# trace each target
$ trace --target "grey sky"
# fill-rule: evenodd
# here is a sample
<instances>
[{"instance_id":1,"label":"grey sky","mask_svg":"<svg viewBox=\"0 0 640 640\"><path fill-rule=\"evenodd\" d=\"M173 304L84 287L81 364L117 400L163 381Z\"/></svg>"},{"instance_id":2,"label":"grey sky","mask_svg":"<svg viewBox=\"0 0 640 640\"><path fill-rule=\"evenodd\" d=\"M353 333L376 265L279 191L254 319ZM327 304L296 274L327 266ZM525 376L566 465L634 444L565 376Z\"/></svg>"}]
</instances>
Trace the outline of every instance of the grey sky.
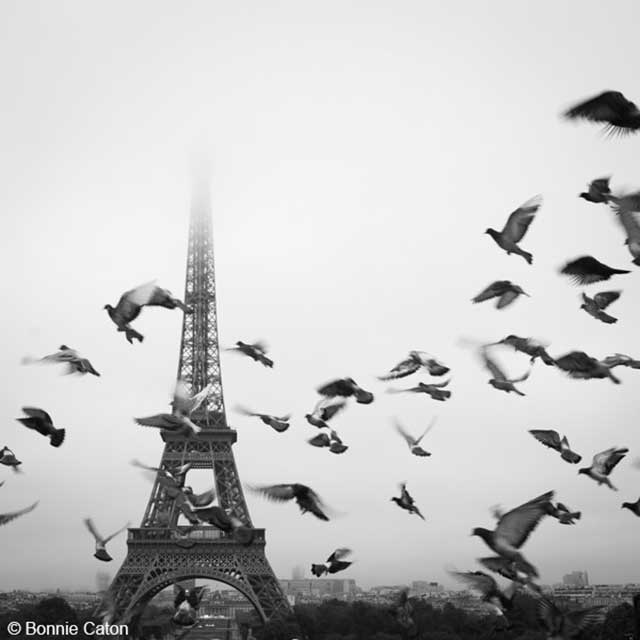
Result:
<instances>
[{"instance_id":1,"label":"grey sky","mask_svg":"<svg viewBox=\"0 0 640 640\"><path fill-rule=\"evenodd\" d=\"M588 463L594 453L617 444L640 454L636 418L639 372L619 370L625 384L573 381L538 364L519 398L493 390L473 354L457 345L460 336L491 340L513 333L549 340L553 356L578 347L600 358L618 351L639 355L637 272L588 290L625 289L612 311L621 321L613 327L598 323L579 309L579 291L555 272L565 260L589 253L614 267L629 268L630 257L609 211L576 198L590 178L613 174L612 186L640 187L637 159L640 138L606 140L595 126L563 122L558 115L569 104L609 88L640 101L636 65L640 52L635 31L640 15L637 2L615 2L604 15L601 2L278 2L188 2L5 2L0 7L0 65L4 91L0 149L2 233L3 349L2 439L23 461L23 476L0 469L2 512L41 500L36 511L3 528L0 589L93 586L99 565L81 519L90 515L104 534L141 520L152 485L128 463L134 457L155 465L163 449L158 432L136 427L131 418L166 410L175 376L182 319L178 311L147 310L135 324L147 339L132 347L115 330L102 307L127 289L151 279L183 295L190 189L187 158L194 145L210 146L213 166L212 191L221 344L264 337L276 364L271 371L234 354L222 353L222 375L229 422L240 434L234 453L244 483L304 482L344 515L326 524L296 509L247 496L254 524L267 528L267 554L278 577L290 577L292 567L322 560L337 546L350 546L357 561L346 574L364 585L431 579L451 584L444 567L470 568L489 550L469 531L492 522L488 507L498 503L507 509L549 489L584 517L575 528L544 521L524 549L547 584L573 569L587 569L593 582L640 582L637 566L627 560L637 551L638 522L619 505L640 495L640 473L625 459L612 475L620 493L600 487L530 438L528 428L558 428ZM316 432L302 418L317 400L313 388L333 377L350 375L377 395L373 405L351 407L334 422L350 451L337 457L304 443ZM421 396L384 394L386 386L409 387L426 376L390 385L375 380L412 349L428 350L451 366L453 398L442 404ZM503 225L509 212L538 192L545 202L521 246L534 254L534 266L502 252L482 231ZM22 367L22 356L48 354L64 343L78 349L103 373L101 379L64 377L56 367ZM59 451L14 421L23 405L42 406L69 432ZM502 312L469 300L496 279L511 279L532 294ZM390 426L393 415L416 433L436 414L440 420L423 444L434 456L425 460L412 457ZM257 411L294 414L293 426L283 435L230 410L239 402ZM404 513L388 500L404 479L428 522ZM113 574L127 553L123 536L111 544ZM507 354L501 360L514 373L525 371L528 359Z\"/></svg>"}]
</instances>

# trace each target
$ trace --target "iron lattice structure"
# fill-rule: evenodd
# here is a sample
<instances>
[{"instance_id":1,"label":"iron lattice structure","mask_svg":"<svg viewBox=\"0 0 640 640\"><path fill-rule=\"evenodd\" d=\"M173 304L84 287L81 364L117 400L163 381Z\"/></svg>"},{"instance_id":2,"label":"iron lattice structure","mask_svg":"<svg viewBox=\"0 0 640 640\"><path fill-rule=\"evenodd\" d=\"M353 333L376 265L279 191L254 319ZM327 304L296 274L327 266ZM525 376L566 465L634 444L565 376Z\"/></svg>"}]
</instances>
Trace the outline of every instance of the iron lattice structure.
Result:
<instances>
[{"instance_id":1,"label":"iron lattice structure","mask_svg":"<svg viewBox=\"0 0 640 640\"><path fill-rule=\"evenodd\" d=\"M128 529L127 555L109 590L115 620L124 623L136 620L148 602L158 593L171 584L192 578L204 578L223 582L237 589L251 602L260 618L264 621L292 612L290 606L266 558L264 530L253 528L236 467L232 449L238 435L226 423L222 386L219 353L210 199L208 189L201 181L194 190L190 221L185 290L185 302L194 312L184 315L178 371L178 375L195 394L209 384L213 386L207 400L191 416L191 420L202 429L194 437L161 431L165 444L159 468L174 474L187 463L191 469L212 469L218 505L253 530L253 541L247 545L240 544L232 534L228 534L211 525L183 526L180 521L181 513L175 493L162 486L158 472L140 527Z\"/></svg>"}]
</instances>

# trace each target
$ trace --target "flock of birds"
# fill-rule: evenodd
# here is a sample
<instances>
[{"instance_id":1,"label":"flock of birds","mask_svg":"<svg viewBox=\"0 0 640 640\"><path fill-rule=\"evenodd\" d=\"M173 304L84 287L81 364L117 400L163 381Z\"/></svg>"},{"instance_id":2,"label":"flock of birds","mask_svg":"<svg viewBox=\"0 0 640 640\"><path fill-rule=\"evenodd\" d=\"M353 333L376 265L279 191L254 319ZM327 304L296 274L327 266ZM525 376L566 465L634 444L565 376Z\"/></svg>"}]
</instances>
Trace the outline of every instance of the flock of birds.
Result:
<instances>
[{"instance_id":1,"label":"flock of birds","mask_svg":"<svg viewBox=\"0 0 640 640\"><path fill-rule=\"evenodd\" d=\"M494 530L476 527L473 531L495 555L478 559L483 568L512 581L508 590L501 590L494 578L484 571L451 572L475 590L501 614L510 611L515 593L523 588L539 599L539 620L552 639L571 639L604 616L602 607L564 614L541 591L535 580L539 573L523 555L521 548L545 515L567 525L575 524L582 514L554 501L554 491L549 491L505 513L495 511L496 523ZM640 360L618 353L600 360L578 350L553 358L543 344L531 338L510 335L495 343L479 345L477 355L491 376L487 382L499 391L524 395L515 385L526 381L537 359L577 379L609 379L617 385L621 382L611 371L618 366L640 369ZM198 495L185 483L189 464L174 472L133 461L134 465L153 473L170 501L174 502L192 526L207 523L235 536L242 544L251 544L253 531L213 502L217 499L213 488ZM316 388L320 399L305 419L318 432L307 440L311 446L328 449L332 454L343 455L349 448L330 425L333 418L347 407L348 400L365 405L374 403L374 394L358 385L353 378L338 378ZM168 291L150 282L123 293L115 307L108 304L104 307L115 326L131 344L144 341L144 336L131 325L145 307L178 308L187 315L193 311ZM610 134L625 134L640 131L640 110L619 92L607 91L568 110L565 117L603 123ZM640 192L616 195L611 192L608 177L594 180L580 197L589 202L609 206L626 236L625 242L635 265L640 266ZM211 393L211 384L191 396L185 383L178 379L170 412L134 419L138 425L194 436L202 429L190 417ZM536 195L511 213L501 231L491 228L485 231L506 254L516 254L532 265L533 255L519 246L542 204L542 198ZM327 522L331 512L312 488L298 482L248 488L252 491L275 502L295 501L301 511ZM589 255L568 261L561 271L579 285L591 285L631 271L611 267ZM435 379L445 376L451 369L434 357L415 349L378 380L400 380L423 370ZM23 407L24 416L17 419L23 426L49 439L51 446L61 447L65 439L65 429L56 426L51 416L41 408ZM591 465L578 471L615 491L610 475L629 449L615 446L594 455ZM64 344L58 351L39 359L25 358L23 363L64 363L68 373L101 376L88 359ZM502 310L527 293L509 280L494 281L473 299L474 304L496 299L496 308ZM600 322L613 325L617 320L604 311L620 297L621 291L600 291L591 297L583 292L581 309ZM534 439L560 454L562 461L577 465L583 457L571 449L568 438L553 430L531 429ZM203 589L178 591L174 621L178 625L193 625ZM519 376L511 376L499 365L494 353L500 347L509 347L530 357L530 370ZM444 403L452 396L448 380L420 382L414 387L386 389L390 393L420 393ZM348 568L350 549L338 548L324 562L311 564L312 575L334 574ZM231 349L270 369L274 366L265 344L238 342ZM426 457L432 455L420 445L434 424L433 420L419 436L413 436L397 421L394 426L413 456ZM280 434L290 427L291 415L275 416L237 407L240 414L257 419ZM111 560L105 545L129 525L103 538L89 517L83 521L95 540L95 558L107 562ZM397 621L410 632L416 628L411 616L411 599L403 591L393 609ZM390 498L399 508L425 519L403 482L398 495ZM0 449L0 463L18 473L22 463L8 446ZM37 502L21 510L0 515L0 526L35 509ZM188 529L174 529L176 544L189 546ZM640 518L640 500L625 502L621 505Z\"/></svg>"}]
</instances>

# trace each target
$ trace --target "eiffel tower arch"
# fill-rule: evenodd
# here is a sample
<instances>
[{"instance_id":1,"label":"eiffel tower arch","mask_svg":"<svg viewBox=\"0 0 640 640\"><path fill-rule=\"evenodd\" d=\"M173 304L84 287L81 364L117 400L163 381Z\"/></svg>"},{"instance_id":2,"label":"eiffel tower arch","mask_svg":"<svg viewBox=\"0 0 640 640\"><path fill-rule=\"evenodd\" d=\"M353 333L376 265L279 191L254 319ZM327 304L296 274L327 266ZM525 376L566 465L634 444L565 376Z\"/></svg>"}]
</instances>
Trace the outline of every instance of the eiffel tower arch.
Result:
<instances>
[{"instance_id":1,"label":"eiffel tower arch","mask_svg":"<svg viewBox=\"0 0 640 640\"><path fill-rule=\"evenodd\" d=\"M194 312L184 315L178 370L178 375L193 395L211 384L209 396L191 415L191 420L201 429L194 436L161 431L164 448L158 468L175 474L187 464L190 470L211 470L216 490L218 505L241 521L251 532L250 541L237 539L234 533L226 533L211 525L184 526L180 524L181 503L161 481L161 473L157 474L141 524L128 530L127 555L109 589L108 597L112 604L115 623L133 624L153 597L171 584L193 578L209 579L227 584L244 595L263 622L291 613L291 608L265 555L265 530L253 526L243 493L232 449L238 435L227 423L224 405L219 353L210 197L207 183L200 177L194 188L190 220L184 301Z\"/></svg>"}]
</instances>

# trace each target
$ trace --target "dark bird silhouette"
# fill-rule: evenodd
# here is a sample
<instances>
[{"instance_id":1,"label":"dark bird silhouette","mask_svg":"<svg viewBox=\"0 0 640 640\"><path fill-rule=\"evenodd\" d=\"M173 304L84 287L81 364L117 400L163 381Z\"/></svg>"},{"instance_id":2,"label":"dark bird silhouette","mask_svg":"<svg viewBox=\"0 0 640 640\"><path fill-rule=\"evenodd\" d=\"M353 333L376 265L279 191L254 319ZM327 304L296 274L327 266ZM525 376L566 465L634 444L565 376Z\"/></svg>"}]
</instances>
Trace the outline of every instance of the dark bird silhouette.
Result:
<instances>
[{"instance_id":1,"label":"dark bird silhouette","mask_svg":"<svg viewBox=\"0 0 640 640\"><path fill-rule=\"evenodd\" d=\"M628 509L637 516L640 517L640 498L633 503L627 502L623 503L621 508L625 508Z\"/></svg>"},{"instance_id":2,"label":"dark bird silhouette","mask_svg":"<svg viewBox=\"0 0 640 640\"><path fill-rule=\"evenodd\" d=\"M582 457L570 449L570 445L565 435L561 438L556 430L539 430L535 429L528 431L531 435L544 445L557 451L561 454L562 459L572 464L578 464L582 458Z\"/></svg>"},{"instance_id":3,"label":"dark bird silhouette","mask_svg":"<svg viewBox=\"0 0 640 640\"><path fill-rule=\"evenodd\" d=\"M352 562L342 560L350 554L351 554L351 550L347 548L338 548L329 557L325 563L321 564L311 564L311 571L314 576L319 577L325 574L333 574L347 569L352 563Z\"/></svg>"},{"instance_id":4,"label":"dark bird silhouette","mask_svg":"<svg viewBox=\"0 0 640 640\"><path fill-rule=\"evenodd\" d=\"M588 297L584 292L582 296L583 303L580 308L586 311L588 314L604 323L611 324L618 322L617 318L611 316L604 312L606 308L620 297L621 291L609 291L597 293L593 298Z\"/></svg>"},{"instance_id":5,"label":"dark bird silhouette","mask_svg":"<svg viewBox=\"0 0 640 640\"><path fill-rule=\"evenodd\" d=\"M2 514L0 514L0 526L4 525L21 516L30 512L35 509L39 502L35 502L35 503L21 510L16 511Z\"/></svg>"},{"instance_id":6,"label":"dark bird silhouette","mask_svg":"<svg viewBox=\"0 0 640 640\"><path fill-rule=\"evenodd\" d=\"M332 419L337 413L346 407L346 401L341 401L329 404L327 399L321 399L316 406L311 414L306 414L305 417L309 424L318 428L324 428L329 429L328 421Z\"/></svg>"},{"instance_id":7,"label":"dark bird silhouette","mask_svg":"<svg viewBox=\"0 0 640 640\"><path fill-rule=\"evenodd\" d=\"M516 378L508 379L505 373L495 360L489 356L489 348L486 346L480 349L480 356L484 365L493 377L487 382L495 388L507 392L513 392L521 396L526 395L514 387L515 383L526 380L530 374L530 370L521 376Z\"/></svg>"},{"instance_id":8,"label":"dark bird silhouette","mask_svg":"<svg viewBox=\"0 0 640 640\"><path fill-rule=\"evenodd\" d=\"M193 436L201 429L186 416L178 414L161 413L150 416L139 418L134 418L135 423L142 426L157 428L175 433L180 433Z\"/></svg>"},{"instance_id":9,"label":"dark bird silhouette","mask_svg":"<svg viewBox=\"0 0 640 640\"><path fill-rule=\"evenodd\" d=\"M196 587L187 591L180 585L176 585L177 591L174 601L174 608L175 612L171 620L177 625L185 627L194 625L198 620L198 611L202 599L206 591L206 587Z\"/></svg>"},{"instance_id":10,"label":"dark bird silhouette","mask_svg":"<svg viewBox=\"0 0 640 640\"><path fill-rule=\"evenodd\" d=\"M546 365L553 365L556 363L547 352L544 345L537 341L531 338L523 338L512 334L497 342L486 346L508 345L517 351L530 356L530 362L534 363L537 358L541 358Z\"/></svg>"},{"instance_id":11,"label":"dark bird silhouette","mask_svg":"<svg viewBox=\"0 0 640 640\"><path fill-rule=\"evenodd\" d=\"M237 407L236 411L246 416L253 417L257 417L265 424L269 426L276 431L280 433L286 431L289 427L290 414L280 417L275 416L268 414L256 413L241 407Z\"/></svg>"},{"instance_id":12,"label":"dark bird silhouette","mask_svg":"<svg viewBox=\"0 0 640 640\"><path fill-rule=\"evenodd\" d=\"M617 487L613 486L608 477L616 466L625 456L629 452L628 448L619 448L613 447L595 455L593 459L591 467L587 468L583 468L578 471L578 474L584 474L596 481L599 485L604 484L613 490L617 491Z\"/></svg>"},{"instance_id":13,"label":"dark bird silhouette","mask_svg":"<svg viewBox=\"0 0 640 640\"><path fill-rule=\"evenodd\" d=\"M586 285L610 279L614 274L627 274L631 271L612 268L607 265L602 263L591 256L584 256L567 263L560 271L560 273L570 276L573 283L577 285Z\"/></svg>"},{"instance_id":14,"label":"dark bird silhouette","mask_svg":"<svg viewBox=\"0 0 640 640\"><path fill-rule=\"evenodd\" d=\"M613 91L606 91L573 106L564 113L566 119L581 119L593 122L605 124L604 131L610 135L620 135L633 133L640 128L640 112L635 104L624 97L621 92Z\"/></svg>"},{"instance_id":15,"label":"dark bird silhouette","mask_svg":"<svg viewBox=\"0 0 640 640\"><path fill-rule=\"evenodd\" d=\"M528 568L528 564L522 565L517 561L512 561L500 556L493 556L478 559L479 563L489 570L499 574L505 578L532 590L534 593L541 593L541 587L533 582L531 576L527 574Z\"/></svg>"},{"instance_id":16,"label":"dark bird silhouette","mask_svg":"<svg viewBox=\"0 0 640 640\"><path fill-rule=\"evenodd\" d=\"M633 259L632 263L640 267L640 192L618 197L611 197L611 208L616 215L616 219L622 227L626 235L625 244Z\"/></svg>"},{"instance_id":17,"label":"dark bird silhouette","mask_svg":"<svg viewBox=\"0 0 640 640\"><path fill-rule=\"evenodd\" d=\"M216 499L216 493L213 487L199 494L195 494L192 488L186 485L182 491L185 497L192 506L198 508L204 507L209 505Z\"/></svg>"},{"instance_id":18,"label":"dark bird silhouette","mask_svg":"<svg viewBox=\"0 0 640 640\"><path fill-rule=\"evenodd\" d=\"M329 434L322 432L307 441L307 442L313 446L322 448L327 447L333 454L340 454L345 452L349 447L342 442L335 430L330 430Z\"/></svg>"},{"instance_id":19,"label":"dark bird silhouette","mask_svg":"<svg viewBox=\"0 0 640 640\"><path fill-rule=\"evenodd\" d=\"M404 389L387 389L387 393L401 393L405 392L418 393L423 393L430 396L433 399L439 401L445 401L452 396L452 392L451 391L444 389L450 383L450 379L439 383L432 383L428 384L421 382L415 387Z\"/></svg>"},{"instance_id":20,"label":"dark bird silhouette","mask_svg":"<svg viewBox=\"0 0 640 640\"><path fill-rule=\"evenodd\" d=\"M610 177L606 177L604 178L596 179L590 182L588 186L588 191L580 193L579 197L593 203L608 203L611 197L611 191L609 185Z\"/></svg>"},{"instance_id":21,"label":"dark bird silhouette","mask_svg":"<svg viewBox=\"0 0 640 640\"><path fill-rule=\"evenodd\" d=\"M226 349L229 351L237 351L245 355L269 368L273 368L274 362L266 356L268 350L267 346L264 342L260 341L253 343L245 343L241 341L237 341L235 347Z\"/></svg>"},{"instance_id":22,"label":"dark bird silhouette","mask_svg":"<svg viewBox=\"0 0 640 640\"><path fill-rule=\"evenodd\" d=\"M193 517L198 521L214 526L224 532L233 535L241 544L248 545L253 541L253 530L245 525L239 518L230 514L221 507L216 505L210 505L205 507L197 507L190 510L190 515L186 510L182 510L184 514L190 522L195 523Z\"/></svg>"},{"instance_id":23,"label":"dark bird silhouette","mask_svg":"<svg viewBox=\"0 0 640 640\"><path fill-rule=\"evenodd\" d=\"M65 429L58 429L54 427L52 419L48 413L44 410L32 407L23 407L22 411L29 417L16 419L28 428L36 431L42 435L49 438L51 446L58 447L62 444L65 438Z\"/></svg>"},{"instance_id":24,"label":"dark bird silhouette","mask_svg":"<svg viewBox=\"0 0 640 640\"><path fill-rule=\"evenodd\" d=\"M420 445L420 443L424 437L433 427L435 425L436 419L434 418L419 437L415 438L408 433L397 420L394 423L396 431L403 437L409 448L412 454L421 457L431 456L431 453L423 449Z\"/></svg>"},{"instance_id":25,"label":"dark bird silhouette","mask_svg":"<svg viewBox=\"0 0 640 640\"><path fill-rule=\"evenodd\" d=\"M540 598L538 604L537 617L547 633L550 640L572 640L581 637L583 631L603 622L606 614L606 607L596 607L566 612L561 611L556 605L546 598Z\"/></svg>"},{"instance_id":26,"label":"dark bird silhouette","mask_svg":"<svg viewBox=\"0 0 640 640\"><path fill-rule=\"evenodd\" d=\"M467 572L450 571L450 575L456 579L463 582L480 595L482 601L490 605L498 615L504 615L504 611L512 610L513 606L513 600L516 590L516 584L512 583L511 587L505 592L501 591L495 579L489 575L481 571Z\"/></svg>"},{"instance_id":27,"label":"dark bird silhouette","mask_svg":"<svg viewBox=\"0 0 640 640\"><path fill-rule=\"evenodd\" d=\"M496 308L501 309L505 308L511 304L521 295L529 296L522 288L514 284L510 281L495 281L472 299L472 303L477 303L492 299L497 297Z\"/></svg>"},{"instance_id":28,"label":"dark bird silhouette","mask_svg":"<svg viewBox=\"0 0 640 640\"><path fill-rule=\"evenodd\" d=\"M439 376L444 375L451 370L436 359L423 352L414 350L409 352L408 357L400 362L391 369L389 373L377 378L384 381L406 377L424 368L433 376Z\"/></svg>"},{"instance_id":29,"label":"dark bird silhouette","mask_svg":"<svg viewBox=\"0 0 640 640\"><path fill-rule=\"evenodd\" d=\"M571 377L575 379L603 379L607 378L611 379L613 383L620 384L620 380L611 373L610 367L585 353L580 351L572 351L559 358L556 359L556 366L567 373Z\"/></svg>"},{"instance_id":30,"label":"dark bird silhouette","mask_svg":"<svg viewBox=\"0 0 640 640\"><path fill-rule=\"evenodd\" d=\"M550 502L548 515L557 519L560 524L570 525L575 524L575 521L581 518L581 511L573 512L563 504L558 502L555 506Z\"/></svg>"},{"instance_id":31,"label":"dark bird silhouette","mask_svg":"<svg viewBox=\"0 0 640 640\"><path fill-rule=\"evenodd\" d=\"M328 397L334 397L338 396L343 397L355 397L357 403L364 404L369 404L373 402L374 398L372 393L364 390L355 382L353 378L342 378L330 382L318 388L317 392L321 395Z\"/></svg>"},{"instance_id":32,"label":"dark bird silhouette","mask_svg":"<svg viewBox=\"0 0 640 640\"><path fill-rule=\"evenodd\" d=\"M77 373L82 374L88 373L96 376L100 376L100 372L97 372L89 360L81 357L77 351L65 345L61 345L58 351L38 359L29 357L23 358L22 364L49 363L55 364L58 363L67 364L67 374Z\"/></svg>"},{"instance_id":33,"label":"dark bird silhouette","mask_svg":"<svg viewBox=\"0 0 640 640\"><path fill-rule=\"evenodd\" d=\"M518 245L526 233L529 227L542 203L542 196L535 196L521 205L520 207L511 213L504 227L500 232L492 228L488 228L485 233L491 236L496 243L509 255L512 253L522 256L530 265L532 262L532 254L522 250Z\"/></svg>"},{"instance_id":34,"label":"dark bird silhouette","mask_svg":"<svg viewBox=\"0 0 640 640\"><path fill-rule=\"evenodd\" d=\"M94 557L102 561L107 562L111 561L113 559L106 550L106 544L112 539L120 533L126 530L131 525L128 523L123 527L109 536L103 538L98 532L93 522L89 517L83 521L87 528L93 536L95 540L95 550Z\"/></svg>"},{"instance_id":35,"label":"dark bird silhouette","mask_svg":"<svg viewBox=\"0 0 640 640\"><path fill-rule=\"evenodd\" d=\"M330 520L324 512L326 509L318 495L311 488L302 484L294 483L292 484L280 484L268 486L254 487L248 486L250 490L271 500L283 502L294 499L299 507L302 513L310 512L318 518L326 521Z\"/></svg>"},{"instance_id":36,"label":"dark bird silhouette","mask_svg":"<svg viewBox=\"0 0 640 640\"><path fill-rule=\"evenodd\" d=\"M548 514L549 504L555 492L549 491L499 516L495 531L491 531L484 528L474 528L471 535L481 537L487 546L502 557L512 562L517 561L527 574L537 577L537 571L531 564L527 562L519 551L522 546L543 517Z\"/></svg>"},{"instance_id":37,"label":"dark bird silhouette","mask_svg":"<svg viewBox=\"0 0 640 640\"><path fill-rule=\"evenodd\" d=\"M615 355L606 357L602 360L602 364L610 369L619 366L624 366L635 369L640 369L640 360L633 359L632 357L622 354L616 353Z\"/></svg>"},{"instance_id":38,"label":"dark bird silhouette","mask_svg":"<svg viewBox=\"0 0 640 640\"><path fill-rule=\"evenodd\" d=\"M404 482L400 484L401 493L400 497L392 497L391 501L395 502L399 507L407 511L411 514L417 514L421 519L425 520L424 516L421 513L417 506L415 505L413 497L410 495L406 488L406 483Z\"/></svg>"},{"instance_id":39,"label":"dark bird silhouette","mask_svg":"<svg viewBox=\"0 0 640 640\"><path fill-rule=\"evenodd\" d=\"M0 450L0 464L10 467L13 471L17 473L21 473L19 466L23 463L18 460L12 450L5 446Z\"/></svg>"}]
</instances>

